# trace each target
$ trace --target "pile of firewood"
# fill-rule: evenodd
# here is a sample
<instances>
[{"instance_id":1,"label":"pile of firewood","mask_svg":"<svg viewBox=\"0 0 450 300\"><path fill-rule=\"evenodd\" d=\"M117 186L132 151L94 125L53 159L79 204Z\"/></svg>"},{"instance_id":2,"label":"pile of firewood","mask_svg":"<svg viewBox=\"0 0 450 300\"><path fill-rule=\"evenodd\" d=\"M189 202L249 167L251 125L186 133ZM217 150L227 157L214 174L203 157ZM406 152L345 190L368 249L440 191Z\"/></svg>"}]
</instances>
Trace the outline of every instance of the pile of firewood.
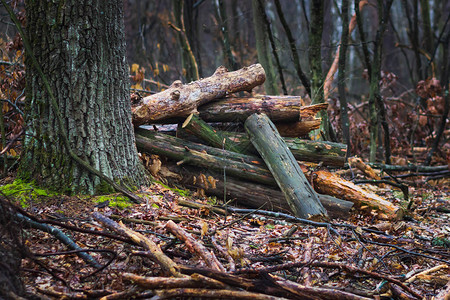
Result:
<instances>
[{"instance_id":1,"label":"pile of firewood","mask_svg":"<svg viewBox=\"0 0 450 300\"><path fill-rule=\"evenodd\" d=\"M132 108L138 151L151 155L150 169L153 175L196 188L208 194L235 201L243 206L288 212L303 218L327 216L334 217L345 217L352 206L362 209L375 210L383 218L401 218L402 210L386 200L355 185L328 171L326 166L337 167L344 166L347 150L345 144L313 141L299 138L318 128L321 120L315 117L318 112L327 108L327 104L303 106L301 98L296 96L231 97L232 93L248 92L265 81L265 74L261 65L257 64L230 73L223 67L219 67L212 76L184 85L177 80L167 90L144 98ZM152 124L178 124L176 136L138 127ZM238 123L243 132L228 132L217 128L227 128L218 124ZM155 155L164 157L169 160L163 165Z\"/></svg>"}]
</instances>

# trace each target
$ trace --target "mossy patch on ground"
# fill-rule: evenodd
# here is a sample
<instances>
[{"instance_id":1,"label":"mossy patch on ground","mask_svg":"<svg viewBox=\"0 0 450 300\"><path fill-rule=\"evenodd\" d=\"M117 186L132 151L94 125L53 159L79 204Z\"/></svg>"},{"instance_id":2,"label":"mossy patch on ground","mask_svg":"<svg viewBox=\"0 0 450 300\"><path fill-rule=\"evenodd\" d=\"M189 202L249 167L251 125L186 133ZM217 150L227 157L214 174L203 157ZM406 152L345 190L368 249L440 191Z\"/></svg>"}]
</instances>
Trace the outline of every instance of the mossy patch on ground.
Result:
<instances>
[{"instance_id":1,"label":"mossy patch on ground","mask_svg":"<svg viewBox=\"0 0 450 300\"><path fill-rule=\"evenodd\" d=\"M1 186L0 187L0 192L6 196L20 203L22 207L27 207L30 201L39 201L46 198L51 197L58 195L58 193L41 188L37 187L31 182L26 182L19 179L16 179L13 183Z\"/></svg>"},{"instance_id":2,"label":"mossy patch on ground","mask_svg":"<svg viewBox=\"0 0 450 300\"><path fill-rule=\"evenodd\" d=\"M112 194L108 195L104 195L98 196L93 197L93 201L96 203L105 203L105 206L116 207L120 209L124 209L129 207L133 205L133 204L126 196L119 194Z\"/></svg>"}]
</instances>

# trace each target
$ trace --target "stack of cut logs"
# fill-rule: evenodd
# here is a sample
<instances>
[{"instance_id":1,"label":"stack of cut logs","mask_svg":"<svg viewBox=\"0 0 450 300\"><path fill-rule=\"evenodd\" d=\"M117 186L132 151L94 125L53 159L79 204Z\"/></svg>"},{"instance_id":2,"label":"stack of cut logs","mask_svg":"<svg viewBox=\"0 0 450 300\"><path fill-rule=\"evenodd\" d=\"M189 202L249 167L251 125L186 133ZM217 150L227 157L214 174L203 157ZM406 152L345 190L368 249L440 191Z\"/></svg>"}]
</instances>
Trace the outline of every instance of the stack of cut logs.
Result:
<instances>
[{"instance_id":1,"label":"stack of cut logs","mask_svg":"<svg viewBox=\"0 0 450 300\"><path fill-rule=\"evenodd\" d=\"M184 85L179 81L174 82L167 90L144 98L132 108L138 150L143 153L165 157L169 160L163 166L156 164L152 171L153 175L191 187L202 189L208 194L236 201L242 206L288 212L302 218L345 217L353 205L361 210L370 210L384 218L399 219L403 211L388 201L349 182L326 170L325 166L340 167L344 166L347 150L344 144L298 139L319 127L321 120L314 116L321 110L326 109L327 104L301 106L300 96L286 96L231 97L232 93L250 91L265 81L265 74L261 65L257 64L230 73L223 67L219 67L212 76ZM175 136L152 130L143 129L138 126L150 124L179 124ZM229 132L218 129L217 124L228 124L239 122L243 132Z\"/></svg>"}]
</instances>

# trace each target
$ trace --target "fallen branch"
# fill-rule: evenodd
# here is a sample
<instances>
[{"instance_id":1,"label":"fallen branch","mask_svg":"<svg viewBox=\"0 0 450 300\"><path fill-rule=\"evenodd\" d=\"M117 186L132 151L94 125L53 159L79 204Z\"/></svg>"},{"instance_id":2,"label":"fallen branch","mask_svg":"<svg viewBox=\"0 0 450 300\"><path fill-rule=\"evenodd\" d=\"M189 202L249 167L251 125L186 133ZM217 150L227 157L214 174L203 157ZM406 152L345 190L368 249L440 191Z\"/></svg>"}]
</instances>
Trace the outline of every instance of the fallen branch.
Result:
<instances>
[{"instance_id":1,"label":"fallen branch","mask_svg":"<svg viewBox=\"0 0 450 300\"><path fill-rule=\"evenodd\" d=\"M201 257L205 262L207 266L215 270L224 272L225 269L213 253L208 251L205 247L194 239L190 234L186 232L180 227L172 221L168 221L165 227L169 230L179 239L185 243L190 252L195 253Z\"/></svg>"},{"instance_id":2,"label":"fallen branch","mask_svg":"<svg viewBox=\"0 0 450 300\"><path fill-rule=\"evenodd\" d=\"M163 269L165 271L176 277L183 277L178 270L178 265L163 253L159 246L149 239L143 235L128 228L124 225L122 223L118 223L104 216L97 212L94 212L92 215L94 219L100 222L112 230L118 233L128 237L151 253L154 261L160 265Z\"/></svg>"},{"instance_id":3,"label":"fallen branch","mask_svg":"<svg viewBox=\"0 0 450 300\"><path fill-rule=\"evenodd\" d=\"M288 299L279 297L266 295L252 292L242 291L237 291L225 289L226 290L216 290L194 289L173 289L171 290L155 290L156 294L163 299L172 299L182 297L182 298L187 297L195 297L217 299L233 299L266 300L286 300Z\"/></svg>"},{"instance_id":4,"label":"fallen branch","mask_svg":"<svg viewBox=\"0 0 450 300\"><path fill-rule=\"evenodd\" d=\"M228 287L226 285L218 281L198 274L194 274L189 277L182 278L160 277L145 277L130 273L123 273L122 276L124 279L129 280L133 282L143 288L148 289L163 289L186 288L199 288L224 289Z\"/></svg>"},{"instance_id":5,"label":"fallen branch","mask_svg":"<svg viewBox=\"0 0 450 300\"><path fill-rule=\"evenodd\" d=\"M264 268L260 268L242 269L235 271L234 274L251 274L270 273L293 268L297 268L307 266L311 267L326 268L337 268L351 274L360 273L369 276L373 278L382 279L397 285L415 297L419 299L423 298L422 296L400 281L394 278L381 274L374 272L369 271L346 264L330 262L298 262L281 264L276 266Z\"/></svg>"}]
</instances>

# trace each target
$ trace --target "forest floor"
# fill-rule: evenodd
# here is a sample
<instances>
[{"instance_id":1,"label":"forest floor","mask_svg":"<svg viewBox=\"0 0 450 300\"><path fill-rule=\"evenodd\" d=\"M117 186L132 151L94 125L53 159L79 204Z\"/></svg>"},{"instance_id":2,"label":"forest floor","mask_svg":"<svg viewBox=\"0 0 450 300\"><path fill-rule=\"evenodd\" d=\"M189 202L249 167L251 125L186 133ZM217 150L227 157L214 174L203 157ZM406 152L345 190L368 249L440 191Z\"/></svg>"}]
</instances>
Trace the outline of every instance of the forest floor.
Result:
<instances>
[{"instance_id":1,"label":"forest floor","mask_svg":"<svg viewBox=\"0 0 450 300\"><path fill-rule=\"evenodd\" d=\"M28 291L54 299L94 299L104 296L108 299L144 298L165 299L194 297L250 299L275 299L279 298L306 299L345 299L405 299L414 295L430 299L438 294L449 293L450 238L449 187L448 178L430 185L424 184L417 188L410 187L410 210L404 220L381 220L375 215L362 214L354 208L346 220L334 219L328 223L292 221L267 215L265 211L251 210L243 214L230 213L222 214L223 209L213 209L221 203L212 198L198 198L155 182L141 192L147 202L119 208L88 198L61 196L49 196L32 199L25 210L30 214L59 228L82 248L106 252L88 252L104 268L99 271L73 253L64 254L68 249L54 235L35 229L25 228L25 244L36 257L23 259L21 275ZM216 286L202 283L189 276L191 285L161 281L136 286L128 273L149 277L170 277L142 248L124 237L119 241L115 232L112 237L100 235L106 228L92 217L94 212L123 223L129 228L142 234L160 246L163 252L179 266L182 273L196 272L216 280ZM182 242L172 234L166 225L172 220L205 249L195 251L195 246ZM370 187L378 194L399 205L403 202L401 193L390 188ZM208 253L216 256L223 271L209 272L212 263L206 258ZM80 232L74 228L96 231L98 235ZM287 291L286 282L299 284ZM54 224L59 223L72 226L72 230ZM189 203L194 202L202 204L195 209ZM271 290L273 298L267 298Z\"/></svg>"}]
</instances>

